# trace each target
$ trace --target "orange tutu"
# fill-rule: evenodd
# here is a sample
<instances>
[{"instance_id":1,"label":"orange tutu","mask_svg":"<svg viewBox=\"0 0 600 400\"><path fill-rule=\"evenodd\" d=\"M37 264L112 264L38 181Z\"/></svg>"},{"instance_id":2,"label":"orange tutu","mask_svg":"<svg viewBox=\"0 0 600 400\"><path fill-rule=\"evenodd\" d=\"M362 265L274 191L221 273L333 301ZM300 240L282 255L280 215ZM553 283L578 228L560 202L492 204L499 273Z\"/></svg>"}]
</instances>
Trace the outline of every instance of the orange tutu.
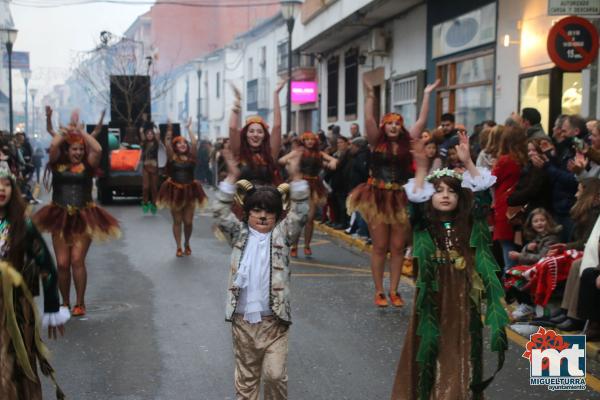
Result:
<instances>
[{"instance_id":1,"label":"orange tutu","mask_svg":"<svg viewBox=\"0 0 600 400\"><path fill-rule=\"evenodd\" d=\"M44 232L48 232L53 235L57 235L62 238L70 245L79 238L90 238L94 240L107 240L120 237L121 233L118 221L108 212L94 203L90 203L85 207L80 208L72 207L63 207L53 203L43 207L32 216L32 220L40 231Z\"/></svg>"},{"instance_id":2,"label":"orange tutu","mask_svg":"<svg viewBox=\"0 0 600 400\"><path fill-rule=\"evenodd\" d=\"M317 206L323 206L327 201L328 192L326 188L323 183L322 179L319 177L311 177L305 176L304 179L308 182L310 190L310 199L313 204Z\"/></svg>"},{"instance_id":3,"label":"orange tutu","mask_svg":"<svg viewBox=\"0 0 600 400\"><path fill-rule=\"evenodd\" d=\"M347 199L347 212L350 214L355 211L360 212L361 216L369 223L400 224L404 224L408 223L408 215L406 207L408 202L404 189L400 186L399 188L391 189L380 188L368 183L363 183L356 187L349 195Z\"/></svg>"},{"instance_id":4,"label":"orange tutu","mask_svg":"<svg viewBox=\"0 0 600 400\"><path fill-rule=\"evenodd\" d=\"M176 210L179 210L185 207L189 204L194 203L199 207L204 207L207 202L207 197L199 181L194 181L188 184L184 184L178 183L169 178L161 185L157 201L157 206L160 208L168 208Z\"/></svg>"}]
</instances>

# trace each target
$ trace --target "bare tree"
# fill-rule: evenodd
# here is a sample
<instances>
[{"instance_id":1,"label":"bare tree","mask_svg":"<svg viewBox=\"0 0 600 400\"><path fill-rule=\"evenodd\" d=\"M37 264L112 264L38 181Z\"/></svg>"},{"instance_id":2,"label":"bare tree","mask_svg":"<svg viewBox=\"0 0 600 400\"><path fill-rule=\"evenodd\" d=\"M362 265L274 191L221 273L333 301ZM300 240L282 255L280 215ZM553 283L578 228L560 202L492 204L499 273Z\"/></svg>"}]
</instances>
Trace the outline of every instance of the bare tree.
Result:
<instances>
[{"instance_id":1,"label":"bare tree","mask_svg":"<svg viewBox=\"0 0 600 400\"><path fill-rule=\"evenodd\" d=\"M111 104L111 111L116 111L117 115L111 115L111 120L120 120L126 123L128 128L132 128L141 123L143 114L150 104L146 103L156 101L168 92L173 83L170 72L159 75L153 67L154 56L146 51L144 43L123 37L118 37L104 30L100 36L100 44L94 49L90 51L77 53L74 62L74 74L92 103ZM122 96L111 98L110 88L111 84ZM151 86L150 97L147 96L148 86L143 82L148 82ZM116 104L119 100L123 104Z\"/></svg>"}]
</instances>

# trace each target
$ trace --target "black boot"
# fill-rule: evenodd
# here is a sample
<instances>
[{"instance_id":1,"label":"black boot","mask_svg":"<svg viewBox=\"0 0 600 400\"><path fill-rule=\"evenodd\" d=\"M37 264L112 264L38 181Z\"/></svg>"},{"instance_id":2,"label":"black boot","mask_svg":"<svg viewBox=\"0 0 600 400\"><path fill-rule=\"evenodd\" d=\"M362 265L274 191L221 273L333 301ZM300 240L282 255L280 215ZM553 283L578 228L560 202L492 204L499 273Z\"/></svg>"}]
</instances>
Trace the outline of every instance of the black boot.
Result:
<instances>
[{"instance_id":1,"label":"black boot","mask_svg":"<svg viewBox=\"0 0 600 400\"><path fill-rule=\"evenodd\" d=\"M555 316L551 318L550 317L550 322L551 322L556 325L563 323L568 317L567 316L566 310L562 309L560 309L560 313Z\"/></svg>"},{"instance_id":2,"label":"black boot","mask_svg":"<svg viewBox=\"0 0 600 400\"><path fill-rule=\"evenodd\" d=\"M559 330L570 332L574 331L578 331L582 330L585 324L585 321L568 317L565 321L561 323L556 326Z\"/></svg>"}]
</instances>

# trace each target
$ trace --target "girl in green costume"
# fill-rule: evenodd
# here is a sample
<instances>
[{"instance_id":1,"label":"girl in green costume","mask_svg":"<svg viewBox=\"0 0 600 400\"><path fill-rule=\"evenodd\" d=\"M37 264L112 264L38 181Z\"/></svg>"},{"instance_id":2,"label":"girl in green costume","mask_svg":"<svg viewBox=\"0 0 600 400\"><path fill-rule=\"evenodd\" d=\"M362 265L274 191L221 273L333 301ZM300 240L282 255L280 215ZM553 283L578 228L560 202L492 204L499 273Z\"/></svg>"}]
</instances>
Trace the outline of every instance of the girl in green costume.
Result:
<instances>
[{"instance_id":1,"label":"girl in green costume","mask_svg":"<svg viewBox=\"0 0 600 400\"><path fill-rule=\"evenodd\" d=\"M412 204L413 248L418 274L414 306L393 388L392 399L446 400L482 399L484 389L493 378L483 379L482 351L482 302L486 302L485 324L490 328L491 349L499 354L497 372L502 366L507 345L505 330L508 318L501 302L504 292L495 272L500 270L490 251L491 238L486 220L488 200L484 191L496 182L488 170L476 168L471 160L467 135L461 134L456 149L460 160L466 165L464 175L448 169L438 170L427 176L427 162L423 141L413 142L413 156L417 166L416 176L404 186L407 195Z\"/></svg>"},{"instance_id":2,"label":"girl in green costume","mask_svg":"<svg viewBox=\"0 0 600 400\"><path fill-rule=\"evenodd\" d=\"M54 372L48 361L48 352L41 339L38 311L33 298L43 291L44 297L44 312L41 323L48 329L49 338L56 338L58 333L63 334L65 324L70 317L69 310L65 307L60 307L57 285L57 271L51 255L42 237L26 214L26 207L22 200L15 178L6 165L0 162L0 400L42 400L42 388L38 374L38 365L43 374L50 377L54 382ZM59 400L65 398L58 385L56 395Z\"/></svg>"}]
</instances>

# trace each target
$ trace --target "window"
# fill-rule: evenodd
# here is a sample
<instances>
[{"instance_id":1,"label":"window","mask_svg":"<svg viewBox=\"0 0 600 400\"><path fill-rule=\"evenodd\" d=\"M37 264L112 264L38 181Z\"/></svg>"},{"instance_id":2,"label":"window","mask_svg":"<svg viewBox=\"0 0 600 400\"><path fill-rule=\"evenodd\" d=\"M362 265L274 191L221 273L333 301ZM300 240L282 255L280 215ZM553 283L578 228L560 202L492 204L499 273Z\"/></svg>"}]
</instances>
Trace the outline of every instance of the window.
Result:
<instances>
[{"instance_id":1,"label":"window","mask_svg":"<svg viewBox=\"0 0 600 400\"><path fill-rule=\"evenodd\" d=\"M220 98L220 72L217 72L216 75L216 98Z\"/></svg>"},{"instance_id":2,"label":"window","mask_svg":"<svg viewBox=\"0 0 600 400\"><path fill-rule=\"evenodd\" d=\"M402 115L406 126L412 126L415 122L417 118L417 100L418 80L416 75L414 75L409 77L401 78L394 80L392 84L392 101L393 111Z\"/></svg>"},{"instance_id":3,"label":"window","mask_svg":"<svg viewBox=\"0 0 600 400\"><path fill-rule=\"evenodd\" d=\"M542 120L542 125L545 132L548 132L550 117L550 73L544 73L538 75L520 78L520 110L529 107L535 108L540 112Z\"/></svg>"},{"instance_id":4,"label":"window","mask_svg":"<svg viewBox=\"0 0 600 400\"><path fill-rule=\"evenodd\" d=\"M327 117L332 118L337 118L338 114L338 76L339 60L337 57L330 58L327 63Z\"/></svg>"},{"instance_id":5,"label":"window","mask_svg":"<svg viewBox=\"0 0 600 400\"><path fill-rule=\"evenodd\" d=\"M266 51L266 46L262 46L260 50L260 54L259 65L261 73L261 76L264 76L266 73L266 64L267 60Z\"/></svg>"},{"instance_id":6,"label":"window","mask_svg":"<svg viewBox=\"0 0 600 400\"><path fill-rule=\"evenodd\" d=\"M438 63L436 67L437 77L441 80L441 84L436 93L437 117L438 121L443 113L454 113L457 123L462 123L469 131L476 124L488 119L493 119L493 88L494 66L494 56L492 51L485 51L480 53Z\"/></svg>"},{"instance_id":7,"label":"window","mask_svg":"<svg viewBox=\"0 0 600 400\"><path fill-rule=\"evenodd\" d=\"M582 74L578 72L570 73L564 72L562 78L561 114L581 114L581 109L583 93L582 84Z\"/></svg>"},{"instance_id":8,"label":"window","mask_svg":"<svg viewBox=\"0 0 600 400\"><path fill-rule=\"evenodd\" d=\"M358 83L358 49L352 49L345 53L345 99L344 103L345 107L345 115L355 115L357 111Z\"/></svg>"},{"instance_id":9,"label":"window","mask_svg":"<svg viewBox=\"0 0 600 400\"><path fill-rule=\"evenodd\" d=\"M287 71L288 65L288 44L287 40L279 43L278 42L277 49L277 62L278 72Z\"/></svg>"},{"instance_id":10,"label":"window","mask_svg":"<svg viewBox=\"0 0 600 400\"><path fill-rule=\"evenodd\" d=\"M540 112L542 119L541 123L546 133L550 133L555 119L559 114L581 114L583 90L582 85L582 74L579 72L563 72L555 68L550 70L539 71L532 73L521 75L519 82L519 110L528 107L536 108Z\"/></svg>"},{"instance_id":11,"label":"window","mask_svg":"<svg viewBox=\"0 0 600 400\"><path fill-rule=\"evenodd\" d=\"M256 112L258 109L258 79L254 79L247 82L246 93L247 102L246 107L247 107L247 111L251 111Z\"/></svg>"},{"instance_id":12,"label":"window","mask_svg":"<svg viewBox=\"0 0 600 400\"><path fill-rule=\"evenodd\" d=\"M248 61L248 72L247 79L250 80L254 79L253 68L253 58L249 58Z\"/></svg>"}]
</instances>

